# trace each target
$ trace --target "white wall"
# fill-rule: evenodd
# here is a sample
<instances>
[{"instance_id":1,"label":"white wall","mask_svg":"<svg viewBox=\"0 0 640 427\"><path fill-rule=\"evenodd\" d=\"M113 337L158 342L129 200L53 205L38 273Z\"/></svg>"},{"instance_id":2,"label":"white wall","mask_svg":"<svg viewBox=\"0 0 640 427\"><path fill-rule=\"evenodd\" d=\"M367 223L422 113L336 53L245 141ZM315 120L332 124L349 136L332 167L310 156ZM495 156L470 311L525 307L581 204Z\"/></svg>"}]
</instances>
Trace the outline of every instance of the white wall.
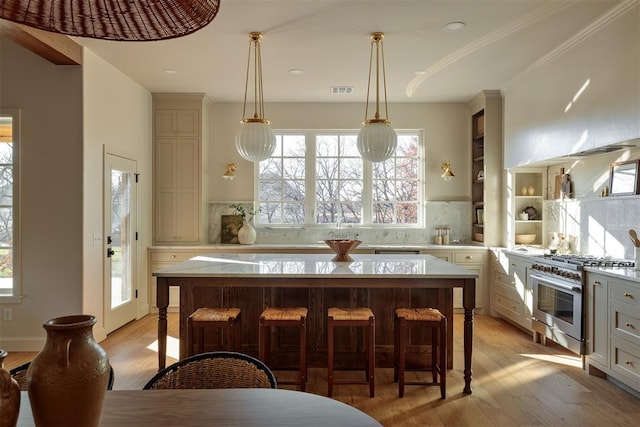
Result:
<instances>
[{"instance_id":1,"label":"white wall","mask_svg":"<svg viewBox=\"0 0 640 427\"><path fill-rule=\"evenodd\" d=\"M20 178L21 246L22 274L21 303L2 305L13 309L13 321L0 320L0 346L15 351L41 349L45 333L41 325L50 318L82 312L82 248L83 237L82 216L83 193L82 72L80 66L56 66L4 38L0 38L0 105L4 108L20 108L21 114Z\"/></svg>"},{"instance_id":2,"label":"white wall","mask_svg":"<svg viewBox=\"0 0 640 427\"><path fill-rule=\"evenodd\" d=\"M56 66L8 40L0 38L0 107L21 109L21 143L20 156L21 220L22 300L17 303L0 302L1 306L13 308L13 321L0 320L0 347L13 351L39 351L44 344L45 334L41 324L53 317L81 313L95 314L99 320L93 331L98 341L105 337L103 318L103 245L93 245L93 233L102 234L103 178L103 146L107 145L111 151L137 160L141 181L138 187L138 229L140 237L137 248L136 285L139 290L138 316L147 314L146 249L151 243L151 100L149 92L89 51L84 51L84 66Z\"/></svg>"},{"instance_id":3,"label":"white wall","mask_svg":"<svg viewBox=\"0 0 640 427\"><path fill-rule=\"evenodd\" d=\"M103 229L103 151L105 147L108 152L135 160L140 179L137 189L137 217L138 231L136 275L135 285L139 292L137 316L145 315L148 311L146 276L147 272L147 247L151 245L151 196L152 186L151 93L86 48L83 57L84 93L84 204L84 224L83 253L84 257L83 288L83 307L85 312L97 315L99 321L94 327L94 336L99 340L105 337L103 309L103 292L102 288L103 264L105 255ZM103 237L102 241L94 243L93 238L95 233Z\"/></svg>"},{"instance_id":4,"label":"white wall","mask_svg":"<svg viewBox=\"0 0 640 427\"><path fill-rule=\"evenodd\" d=\"M426 152L426 199L436 201L469 200L471 180L470 175L470 117L468 105L461 103L432 104L389 104L389 117L395 129L423 129ZM235 136L242 118L242 104L220 103L213 105L210 147L211 171L209 201L254 200L254 165L240 157L235 148ZM265 117L272 121L272 129L338 129L359 130L364 117L364 103L274 103L265 105ZM440 163L451 160L456 179L446 182L441 179ZM234 181L225 181L222 177L228 162L235 162L238 167Z\"/></svg>"},{"instance_id":5,"label":"white wall","mask_svg":"<svg viewBox=\"0 0 640 427\"><path fill-rule=\"evenodd\" d=\"M537 66L517 77L503 90L505 102L505 168L520 166L538 161L640 137L640 4L625 2L622 7L632 6L629 10L621 9L621 14L609 20L603 19L601 28L585 32L585 37L566 49L548 57ZM589 84L579 98L573 99L585 82Z\"/></svg>"}]
</instances>

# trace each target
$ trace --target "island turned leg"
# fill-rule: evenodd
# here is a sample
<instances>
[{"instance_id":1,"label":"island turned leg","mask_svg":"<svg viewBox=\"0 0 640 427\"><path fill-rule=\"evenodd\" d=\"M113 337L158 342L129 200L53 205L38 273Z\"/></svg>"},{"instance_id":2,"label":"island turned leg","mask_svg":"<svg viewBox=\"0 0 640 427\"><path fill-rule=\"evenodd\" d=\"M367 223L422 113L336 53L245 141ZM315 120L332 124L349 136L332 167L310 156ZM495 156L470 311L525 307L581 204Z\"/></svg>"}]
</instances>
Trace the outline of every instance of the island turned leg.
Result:
<instances>
[{"instance_id":1,"label":"island turned leg","mask_svg":"<svg viewBox=\"0 0 640 427\"><path fill-rule=\"evenodd\" d=\"M464 376L465 384L463 392L470 395L472 392L470 384L472 376L472 358L473 336L473 310L469 310L465 309L464 318Z\"/></svg>"},{"instance_id":2,"label":"island turned leg","mask_svg":"<svg viewBox=\"0 0 640 427\"><path fill-rule=\"evenodd\" d=\"M473 313L475 306L475 279L467 279L464 284L463 293L464 319L464 375L465 385L462 393L470 394L472 393L471 386L470 387L472 376L472 359L473 337L474 330L473 325Z\"/></svg>"},{"instance_id":3,"label":"island turned leg","mask_svg":"<svg viewBox=\"0 0 640 427\"><path fill-rule=\"evenodd\" d=\"M158 370L162 370L166 365L167 330L167 309L169 301L169 290L167 278L159 277L157 279L157 295L156 295L158 311L158 363L159 367Z\"/></svg>"}]
</instances>

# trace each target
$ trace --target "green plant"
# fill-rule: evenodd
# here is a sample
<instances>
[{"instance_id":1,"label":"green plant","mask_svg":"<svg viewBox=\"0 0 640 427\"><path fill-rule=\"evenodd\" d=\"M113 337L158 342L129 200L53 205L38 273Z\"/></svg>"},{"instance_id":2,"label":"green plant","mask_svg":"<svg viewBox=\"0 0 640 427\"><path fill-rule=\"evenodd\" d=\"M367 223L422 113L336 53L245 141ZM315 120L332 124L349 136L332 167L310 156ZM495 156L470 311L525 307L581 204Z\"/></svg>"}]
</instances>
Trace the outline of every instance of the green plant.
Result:
<instances>
[{"instance_id":1,"label":"green plant","mask_svg":"<svg viewBox=\"0 0 640 427\"><path fill-rule=\"evenodd\" d=\"M237 204L232 204L228 207L236 209L234 213L242 217L244 221L246 221L251 222L256 213L260 211L260 209L256 212L252 206L248 209L246 209L243 205Z\"/></svg>"}]
</instances>

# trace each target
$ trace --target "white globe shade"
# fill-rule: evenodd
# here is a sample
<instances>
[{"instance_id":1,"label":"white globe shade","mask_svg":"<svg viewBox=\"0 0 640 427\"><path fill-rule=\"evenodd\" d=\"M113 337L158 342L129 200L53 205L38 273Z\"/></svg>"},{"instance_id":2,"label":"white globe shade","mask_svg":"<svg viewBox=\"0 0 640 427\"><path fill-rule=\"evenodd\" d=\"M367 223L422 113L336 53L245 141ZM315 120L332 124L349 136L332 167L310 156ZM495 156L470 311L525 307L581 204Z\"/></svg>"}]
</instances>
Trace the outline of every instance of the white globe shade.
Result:
<instances>
[{"instance_id":1,"label":"white globe shade","mask_svg":"<svg viewBox=\"0 0 640 427\"><path fill-rule=\"evenodd\" d=\"M397 135L395 131L388 122L375 122L365 124L358 133L357 140L357 147L362 157L372 162L381 162L391 158L395 152L397 145Z\"/></svg>"},{"instance_id":2,"label":"white globe shade","mask_svg":"<svg viewBox=\"0 0 640 427\"><path fill-rule=\"evenodd\" d=\"M259 162L268 158L272 155L276 147L276 140L272 129L268 124L260 122L248 122L241 125L236 135L236 147L239 154L245 159L254 162Z\"/></svg>"}]
</instances>

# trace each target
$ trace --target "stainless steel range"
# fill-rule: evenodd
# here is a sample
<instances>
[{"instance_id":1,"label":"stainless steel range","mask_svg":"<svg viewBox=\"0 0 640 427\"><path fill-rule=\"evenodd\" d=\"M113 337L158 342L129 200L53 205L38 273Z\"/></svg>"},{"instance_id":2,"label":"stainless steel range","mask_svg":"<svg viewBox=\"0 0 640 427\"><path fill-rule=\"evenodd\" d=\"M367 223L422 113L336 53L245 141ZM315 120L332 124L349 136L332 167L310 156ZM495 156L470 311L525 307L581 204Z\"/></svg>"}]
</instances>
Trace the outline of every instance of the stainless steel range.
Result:
<instances>
[{"instance_id":1,"label":"stainless steel range","mask_svg":"<svg viewBox=\"0 0 640 427\"><path fill-rule=\"evenodd\" d=\"M535 342L540 342L544 344L546 339L550 339L576 353L581 355L585 353L584 318L585 266L604 267L631 267L635 265L633 261L573 255L538 256L529 274L533 291L533 302L532 325Z\"/></svg>"}]
</instances>

